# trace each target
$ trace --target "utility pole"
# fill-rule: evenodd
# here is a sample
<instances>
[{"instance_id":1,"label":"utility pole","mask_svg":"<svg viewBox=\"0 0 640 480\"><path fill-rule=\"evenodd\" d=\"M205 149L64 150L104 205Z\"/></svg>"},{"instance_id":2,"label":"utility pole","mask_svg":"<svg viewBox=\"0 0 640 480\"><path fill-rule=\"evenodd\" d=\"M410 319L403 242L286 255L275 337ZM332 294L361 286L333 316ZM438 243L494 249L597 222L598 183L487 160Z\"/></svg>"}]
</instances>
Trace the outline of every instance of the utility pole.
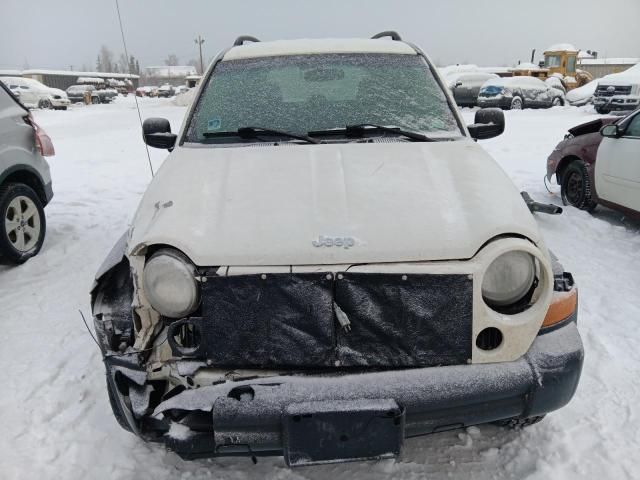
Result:
<instances>
[{"instance_id":1,"label":"utility pole","mask_svg":"<svg viewBox=\"0 0 640 480\"><path fill-rule=\"evenodd\" d=\"M198 38L193 41L199 46L200 66L200 72L201 76L204 72L203 63L202 48L202 44L206 41L199 35L198 34Z\"/></svg>"}]
</instances>

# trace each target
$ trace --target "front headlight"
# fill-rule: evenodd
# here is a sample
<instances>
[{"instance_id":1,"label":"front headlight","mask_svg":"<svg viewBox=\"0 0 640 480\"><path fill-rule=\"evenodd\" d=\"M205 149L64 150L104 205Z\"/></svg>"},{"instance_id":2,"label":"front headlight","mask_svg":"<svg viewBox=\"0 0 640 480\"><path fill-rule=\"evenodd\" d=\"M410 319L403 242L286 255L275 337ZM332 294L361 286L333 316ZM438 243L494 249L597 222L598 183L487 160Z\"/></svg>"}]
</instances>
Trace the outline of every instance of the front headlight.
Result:
<instances>
[{"instance_id":1,"label":"front headlight","mask_svg":"<svg viewBox=\"0 0 640 480\"><path fill-rule=\"evenodd\" d=\"M199 300L195 266L183 255L176 251L167 249L159 251L152 255L145 265L143 275L144 291L153 309L165 317L174 318L181 318L191 313L197 308Z\"/></svg>"},{"instance_id":2,"label":"front headlight","mask_svg":"<svg viewBox=\"0 0 640 480\"><path fill-rule=\"evenodd\" d=\"M514 250L503 254L496 258L489 266L484 275L482 286L482 293L484 301L491 307L503 307L512 305L524 298L531 289L534 283L536 275L536 265L534 257L525 251Z\"/></svg>"}]
</instances>

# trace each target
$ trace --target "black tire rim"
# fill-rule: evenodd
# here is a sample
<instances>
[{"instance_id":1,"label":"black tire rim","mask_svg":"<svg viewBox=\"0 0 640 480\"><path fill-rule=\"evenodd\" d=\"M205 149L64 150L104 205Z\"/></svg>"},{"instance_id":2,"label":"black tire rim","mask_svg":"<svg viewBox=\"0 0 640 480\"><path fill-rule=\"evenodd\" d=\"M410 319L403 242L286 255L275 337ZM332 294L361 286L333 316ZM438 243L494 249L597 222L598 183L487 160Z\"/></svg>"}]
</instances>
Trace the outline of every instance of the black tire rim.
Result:
<instances>
[{"instance_id":1,"label":"black tire rim","mask_svg":"<svg viewBox=\"0 0 640 480\"><path fill-rule=\"evenodd\" d=\"M584 196L584 182L582 174L578 172L572 171L566 180L565 196L569 204L576 206L579 205L581 201Z\"/></svg>"}]
</instances>

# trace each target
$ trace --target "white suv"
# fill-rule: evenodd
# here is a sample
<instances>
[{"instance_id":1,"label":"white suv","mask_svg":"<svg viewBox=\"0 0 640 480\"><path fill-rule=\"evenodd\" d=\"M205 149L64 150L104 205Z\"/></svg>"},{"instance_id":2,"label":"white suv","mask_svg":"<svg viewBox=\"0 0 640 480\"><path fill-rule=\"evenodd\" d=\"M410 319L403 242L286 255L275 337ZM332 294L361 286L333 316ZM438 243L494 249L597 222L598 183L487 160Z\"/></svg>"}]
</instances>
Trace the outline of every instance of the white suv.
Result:
<instances>
[{"instance_id":1,"label":"white suv","mask_svg":"<svg viewBox=\"0 0 640 480\"><path fill-rule=\"evenodd\" d=\"M172 151L144 194L130 229L100 268L91 294L94 324L104 357L108 390L114 414L122 426L148 440L162 441L184 457L267 454L284 455L289 466L397 455L404 438L491 421L525 426L569 402L577 386L584 354L576 325L576 291L571 276L550 256L534 219L511 180L474 140L502 134L505 118L500 110L478 110L475 124L466 127L445 84L426 54L391 31L368 39L275 41L265 43L243 36L215 59L202 80L179 135L172 133L167 119L148 119L143 127L146 144Z\"/></svg>"},{"instance_id":2,"label":"white suv","mask_svg":"<svg viewBox=\"0 0 640 480\"><path fill-rule=\"evenodd\" d=\"M54 155L54 149L49 137L34 121L29 112L10 92L0 81L0 259L15 263L22 263L38 253L43 244L46 228L44 208L53 196L49 167L44 157Z\"/></svg>"},{"instance_id":3,"label":"white suv","mask_svg":"<svg viewBox=\"0 0 640 480\"><path fill-rule=\"evenodd\" d=\"M0 77L0 82L3 82L12 92L18 96L22 104L30 108L51 108L55 109L66 110L70 104L67 93L59 89L49 87L34 79L18 77Z\"/></svg>"}]
</instances>

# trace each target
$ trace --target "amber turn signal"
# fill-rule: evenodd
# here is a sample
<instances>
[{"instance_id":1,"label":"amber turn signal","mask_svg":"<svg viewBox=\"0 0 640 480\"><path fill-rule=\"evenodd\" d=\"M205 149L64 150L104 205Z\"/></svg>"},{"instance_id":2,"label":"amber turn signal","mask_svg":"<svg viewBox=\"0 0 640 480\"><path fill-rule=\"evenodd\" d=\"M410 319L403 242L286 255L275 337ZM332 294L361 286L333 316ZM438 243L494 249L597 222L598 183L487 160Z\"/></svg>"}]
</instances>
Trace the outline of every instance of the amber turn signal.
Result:
<instances>
[{"instance_id":1,"label":"amber turn signal","mask_svg":"<svg viewBox=\"0 0 640 480\"><path fill-rule=\"evenodd\" d=\"M542 328L550 327L568 318L577 308L577 289L574 288L567 292L554 292L553 298L546 315L543 323Z\"/></svg>"}]
</instances>

